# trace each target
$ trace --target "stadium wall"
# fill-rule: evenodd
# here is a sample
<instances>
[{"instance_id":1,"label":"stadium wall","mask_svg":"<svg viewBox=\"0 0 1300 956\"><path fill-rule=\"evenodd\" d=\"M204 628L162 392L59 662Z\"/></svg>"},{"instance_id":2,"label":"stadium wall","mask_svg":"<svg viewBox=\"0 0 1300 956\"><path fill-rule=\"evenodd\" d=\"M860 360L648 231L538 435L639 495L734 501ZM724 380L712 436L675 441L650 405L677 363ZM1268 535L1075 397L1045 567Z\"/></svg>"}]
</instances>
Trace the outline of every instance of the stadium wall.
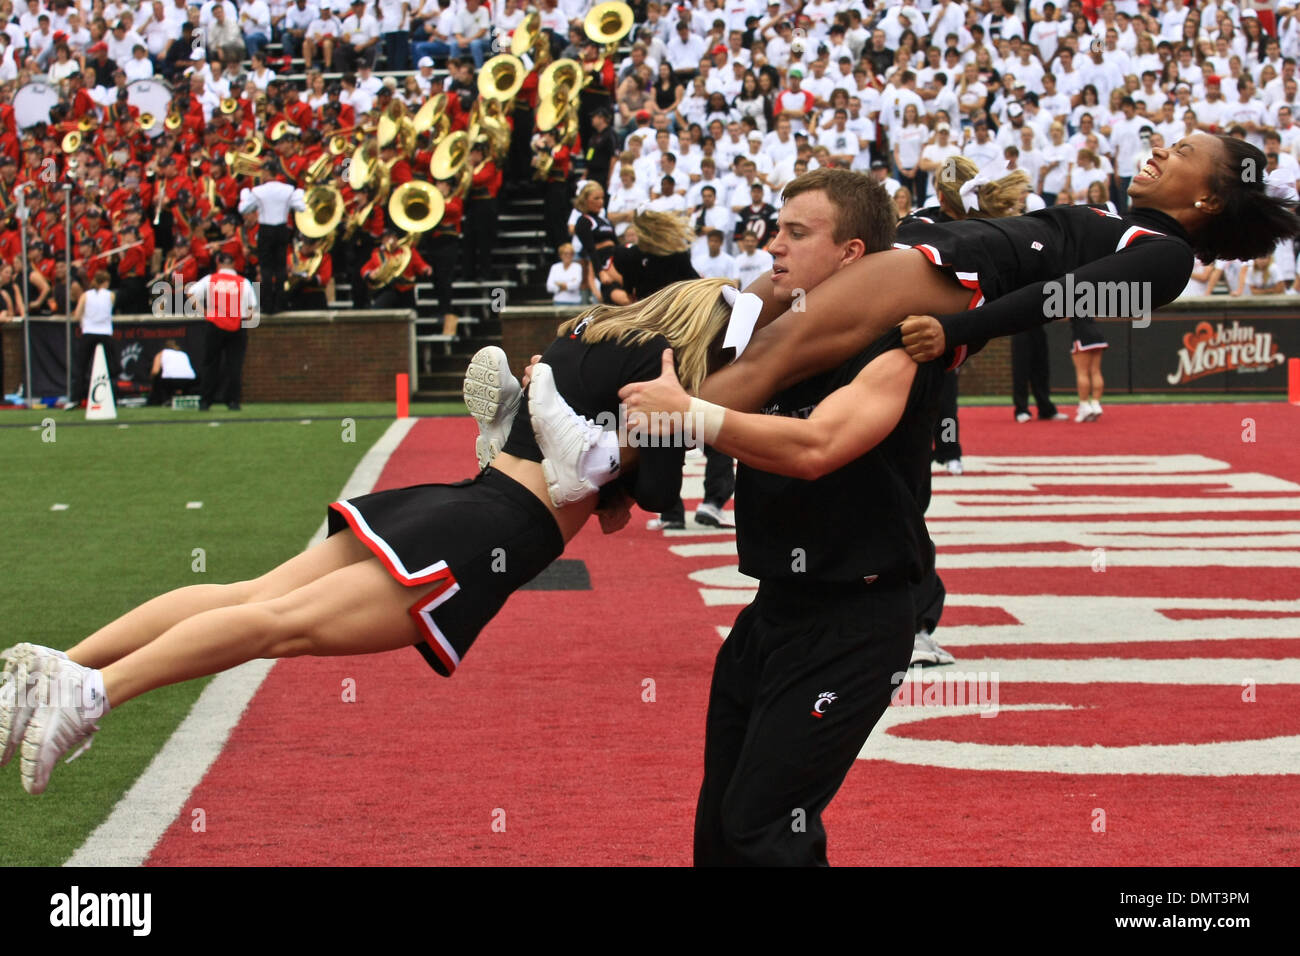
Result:
<instances>
[{"instance_id":1,"label":"stadium wall","mask_svg":"<svg viewBox=\"0 0 1300 956\"><path fill-rule=\"evenodd\" d=\"M243 401L392 401L395 374L414 374L414 310L332 310L323 312L291 312L261 317L257 327L248 329L249 342L243 372ZM201 374L203 320L145 315L114 317L114 333L123 361L123 376L146 388L153 357L167 339L178 338ZM63 394L64 371L64 320L33 319L33 362L38 396ZM24 379L24 340L22 323L9 323L0 328L4 352L4 392L13 392Z\"/></svg>"}]
</instances>

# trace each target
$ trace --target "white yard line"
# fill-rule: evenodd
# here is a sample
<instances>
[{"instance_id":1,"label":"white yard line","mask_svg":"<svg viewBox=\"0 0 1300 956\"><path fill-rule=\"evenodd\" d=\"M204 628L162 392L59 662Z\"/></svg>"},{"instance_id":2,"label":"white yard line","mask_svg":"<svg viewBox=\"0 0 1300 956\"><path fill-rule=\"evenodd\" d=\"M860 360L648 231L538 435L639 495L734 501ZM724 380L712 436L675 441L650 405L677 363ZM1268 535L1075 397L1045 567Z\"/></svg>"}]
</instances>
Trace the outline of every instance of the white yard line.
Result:
<instances>
[{"instance_id":1,"label":"white yard line","mask_svg":"<svg viewBox=\"0 0 1300 956\"><path fill-rule=\"evenodd\" d=\"M107 818L64 865L71 866L141 866L220 753L236 724L275 662L270 660L256 660L215 677L196 701L195 706ZM350 498L371 492L389 458L414 425L416 418L394 420L380 440L364 455L338 497ZM324 539L327 525L324 521L308 543L308 548Z\"/></svg>"}]
</instances>

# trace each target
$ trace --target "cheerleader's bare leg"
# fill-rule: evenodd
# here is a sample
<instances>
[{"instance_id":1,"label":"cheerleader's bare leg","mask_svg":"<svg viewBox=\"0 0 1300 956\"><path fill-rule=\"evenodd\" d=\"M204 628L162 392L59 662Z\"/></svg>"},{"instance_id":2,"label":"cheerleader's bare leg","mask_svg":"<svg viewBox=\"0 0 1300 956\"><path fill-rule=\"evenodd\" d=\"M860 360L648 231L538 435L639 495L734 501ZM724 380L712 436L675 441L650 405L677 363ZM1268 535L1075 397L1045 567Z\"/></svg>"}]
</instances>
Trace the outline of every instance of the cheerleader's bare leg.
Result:
<instances>
[{"instance_id":1,"label":"cheerleader's bare leg","mask_svg":"<svg viewBox=\"0 0 1300 956\"><path fill-rule=\"evenodd\" d=\"M972 294L946 272L932 265L920 250L889 250L869 255L841 269L804 295L797 295L791 307L756 333L741 358L707 378L699 394L705 400L743 411L755 411L774 394L799 381L836 366L857 354L912 314L948 314L966 310ZM761 279L754 291L771 303L771 283Z\"/></svg>"},{"instance_id":2,"label":"cheerleader's bare leg","mask_svg":"<svg viewBox=\"0 0 1300 956\"><path fill-rule=\"evenodd\" d=\"M214 610L278 597L345 567L372 557L371 553L353 534L336 534L288 560L258 578L234 583L193 585L176 589L152 599L113 621L68 650L69 659L84 666L102 668L138 650L181 622L195 615Z\"/></svg>"},{"instance_id":3,"label":"cheerleader's bare leg","mask_svg":"<svg viewBox=\"0 0 1300 956\"><path fill-rule=\"evenodd\" d=\"M1091 353L1087 351L1072 352L1071 357L1076 373L1076 388L1080 404L1091 401L1091 374L1089 368L1089 358Z\"/></svg>"},{"instance_id":4,"label":"cheerleader's bare leg","mask_svg":"<svg viewBox=\"0 0 1300 956\"><path fill-rule=\"evenodd\" d=\"M113 708L149 690L220 672L254 659L302 656L339 656L389 651L416 644L422 639L409 612L412 603L445 583L437 582L419 587L404 587L367 551L367 559L349 564L278 596L202 611L174 625L160 636L101 670L106 696Z\"/></svg>"}]
</instances>

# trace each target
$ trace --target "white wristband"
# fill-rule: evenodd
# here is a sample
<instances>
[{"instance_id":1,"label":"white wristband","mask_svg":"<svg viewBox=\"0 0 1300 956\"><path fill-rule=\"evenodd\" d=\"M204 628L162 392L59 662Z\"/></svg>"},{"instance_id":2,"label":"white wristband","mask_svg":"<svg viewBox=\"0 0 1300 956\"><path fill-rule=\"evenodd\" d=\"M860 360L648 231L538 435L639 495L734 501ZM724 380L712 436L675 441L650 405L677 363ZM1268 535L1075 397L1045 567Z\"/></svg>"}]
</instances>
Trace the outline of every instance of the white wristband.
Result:
<instances>
[{"instance_id":1,"label":"white wristband","mask_svg":"<svg viewBox=\"0 0 1300 956\"><path fill-rule=\"evenodd\" d=\"M703 443L712 444L721 430L726 410L724 407L710 403L698 398L690 398L689 413L692 419L692 427L693 433Z\"/></svg>"}]
</instances>

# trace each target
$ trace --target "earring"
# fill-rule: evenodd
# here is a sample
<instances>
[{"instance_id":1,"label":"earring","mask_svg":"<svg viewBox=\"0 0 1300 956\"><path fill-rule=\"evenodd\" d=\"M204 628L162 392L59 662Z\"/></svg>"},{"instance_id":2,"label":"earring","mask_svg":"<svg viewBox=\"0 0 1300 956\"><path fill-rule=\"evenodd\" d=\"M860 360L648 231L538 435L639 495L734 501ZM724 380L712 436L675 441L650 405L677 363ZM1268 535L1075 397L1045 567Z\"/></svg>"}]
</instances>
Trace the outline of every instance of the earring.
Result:
<instances>
[{"instance_id":1,"label":"earring","mask_svg":"<svg viewBox=\"0 0 1300 956\"><path fill-rule=\"evenodd\" d=\"M1195 207L1199 209L1199 208L1203 208L1204 203L1201 201L1196 201L1195 203Z\"/></svg>"}]
</instances>

